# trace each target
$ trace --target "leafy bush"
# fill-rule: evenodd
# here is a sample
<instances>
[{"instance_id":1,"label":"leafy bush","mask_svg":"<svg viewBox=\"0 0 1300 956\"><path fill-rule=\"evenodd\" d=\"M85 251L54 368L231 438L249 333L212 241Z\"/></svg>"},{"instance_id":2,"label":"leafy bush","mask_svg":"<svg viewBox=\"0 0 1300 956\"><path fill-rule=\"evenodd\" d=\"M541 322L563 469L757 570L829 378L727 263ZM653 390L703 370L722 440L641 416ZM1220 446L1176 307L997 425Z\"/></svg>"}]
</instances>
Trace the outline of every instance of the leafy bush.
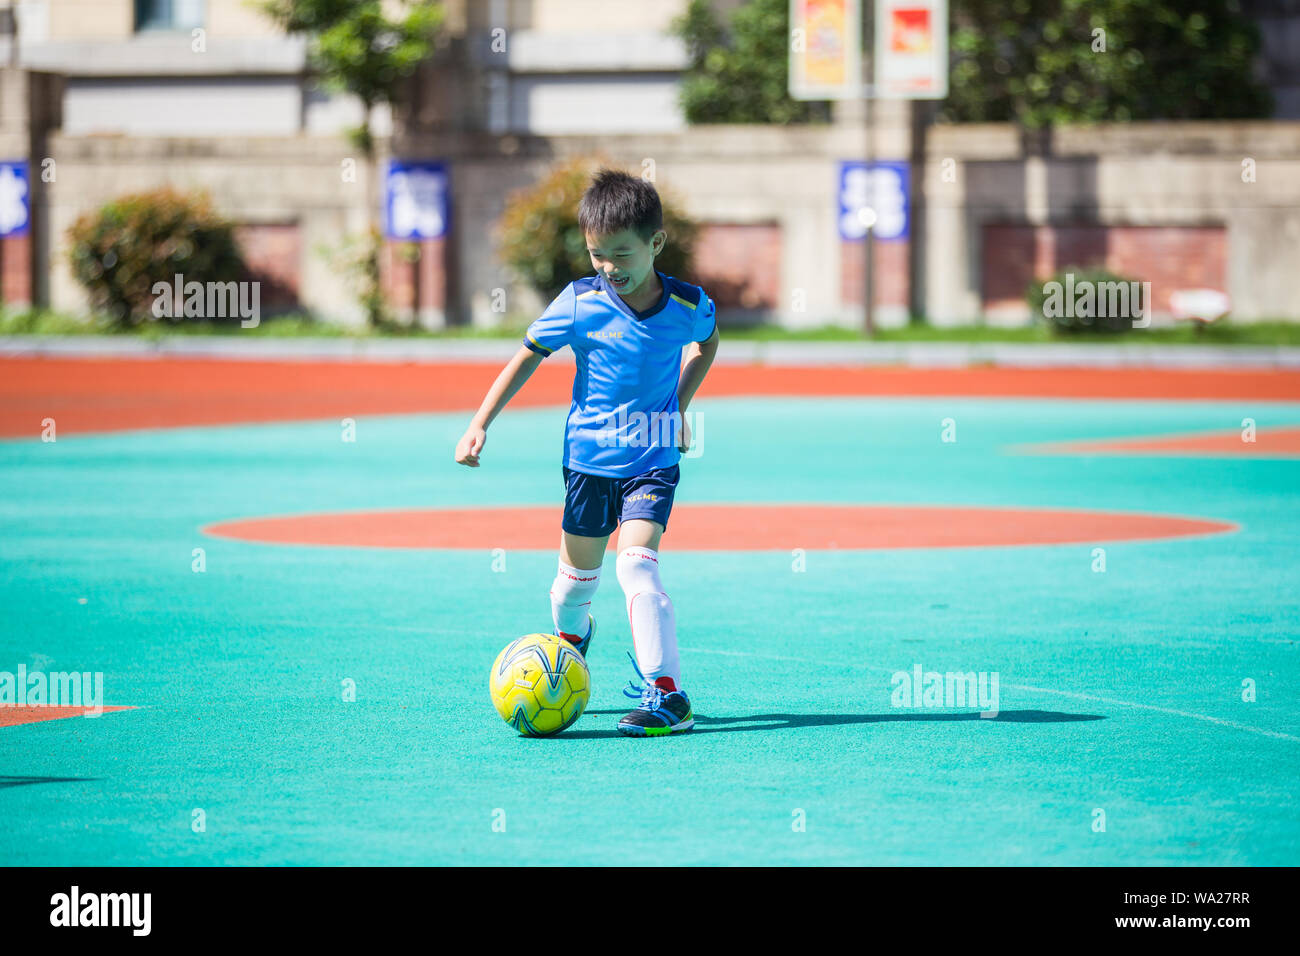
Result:
<instances>
[{"instance_id":1,"label":"leafy bush","mask_svg":"<svg viewBox=\"0 0 1300 956\"><path fill-rule=\"evenodd\" d=\"M1068 335L1095 333L1112 334L1130 331L1134 320L1142 316L1142 308L1150 304L1143 300L1143 284L1098 267L1066 267L1047 280L1033 280L1027 289L1026 297L1035 321L1046 323L1055 334Z\"/></svg>"},{"instance_id":2,"label":"leafy bush","mask_svg":"<svg viewBox=\"0 0 1300 956\"><path fill-rule=\"evenodd\" d=\"M544 298L552 299L572 281L594 272L583 234L578 223L578 205L596 169L609 163L590 159L575 159L560 165L533 187L513 193L498 224L500 252L505 263ZM655 262L657 271L680 277L689 274L697 228L660 189L667 243Z\"/></svg>"},{"instance_id":3,"label":"leafy bush","mask_svg":"<svg viewBox=\"0 0 1300 956\"><path fill-rule=\"evenodd\" d=\"M209 198L203 195L187 195L167 187L120 197L81 217L67 231L73 275L88 291L93 307L119 328L151 320L155 283L173 284L178 273L187 282L237 282L245 271L231 224L216 214Z\"/></svg>"}]
</instances>

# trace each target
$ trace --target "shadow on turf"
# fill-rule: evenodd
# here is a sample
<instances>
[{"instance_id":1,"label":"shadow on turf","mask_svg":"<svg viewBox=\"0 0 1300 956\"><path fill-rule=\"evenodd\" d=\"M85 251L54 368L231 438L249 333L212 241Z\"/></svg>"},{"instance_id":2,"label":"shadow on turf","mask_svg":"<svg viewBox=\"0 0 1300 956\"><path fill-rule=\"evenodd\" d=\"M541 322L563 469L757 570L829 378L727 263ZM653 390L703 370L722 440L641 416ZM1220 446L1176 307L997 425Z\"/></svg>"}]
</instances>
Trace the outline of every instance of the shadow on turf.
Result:
<instances>
[{"instance_id":1,"label":"shadow on turf","mask_svg":"<svg viewBox=\"0 0 1300 956\"><path fill-rule=\"evenodd\" d=\"M785 713L727 717L696 716L692 734L719 732L760 731L808 727L836 726L883 722L948 722L971 721L994 723L1041 723L1087 721L1105 719L1102 715L1065 713L1036 710L1001 711L995 718L981 718L978 712L951 713L900 712L881 714L793 714ZM594 739L621 736L613 727L606 731L589 730L567 731L559 735L559 739ZM587 710L583 716L624 715L624 710ZM744 726L724 726L738 723Z\"/></svg>"},{"instance_id":2,"label":"shadow on turf","mask_svg":"<svg viewBox=\"0 0 1300 956\"><path fill-rule=\"evenodd\" d=\"M27 776L14 776L0 775L0 789L25 785L48 783L77 782L87 782L96 778L74 778Z\"/></svg>"}]
</instances>

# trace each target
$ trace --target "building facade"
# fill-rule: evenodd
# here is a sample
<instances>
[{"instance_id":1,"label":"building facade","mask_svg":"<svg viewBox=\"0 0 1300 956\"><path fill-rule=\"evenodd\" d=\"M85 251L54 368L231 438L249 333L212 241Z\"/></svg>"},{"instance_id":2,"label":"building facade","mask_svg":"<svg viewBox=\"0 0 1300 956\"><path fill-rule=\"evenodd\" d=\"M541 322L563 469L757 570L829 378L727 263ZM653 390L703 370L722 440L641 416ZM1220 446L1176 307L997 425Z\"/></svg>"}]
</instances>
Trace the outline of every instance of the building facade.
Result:
<instances>
[{"instance_id":1,"label":"building facade","mask_svg":"<svg viewBox=\"0 0 1300 956\"><path fill-rule=\"evenodd\" d=\"M67 265L67 229L78 216L119 195L165 184L207 192L234 223L268 310L299 310L348 324L362 320L354 280L343 263L385 200L388 161L439 164L447 181L441 231L412 241L390 240L383 260L387 295L400 315L429 326L519 322L544 305L501 266L495 228L510 192L533 184L559 159L597 156L651 178L701 224L694 275L717 298L724 322L774 321L791 327L861 324L867 263L863 241L845 222L847 193L870 141L890 183L873 240L871 295L879 325L901 325L915 308L937 324L1026 321L1025 289L1060 268L1097 265L1151 283L1158 317L1169 313L1172 292L1211 287L1229 293L1237 319L1300 318L1300 286L1293 259L1300 242L1300 101L1295 98L1300 16L1276 2L1252 5L1272 27L1263 65L1283 118L1270 122L1109 125L1057 131L1049 142L1029 142L1010 126L932 126L918 153L908 103L876 103L869 137L857 103L836 108L834 123L805 127L688 126L675 99L686 50L670 29L685 0L627 4L596 0L448 0L438 55L412 80L401 109L373 116L382 156L370 170L344 134L364 118L355 100L322 92L310 71L304 38L287 36L243 0L17 0L18 42L0 46L0 162L27 163L26 226L0 239L0 282L7 304L33 302L76 313L87 304Z\"/></svg>"}]
</instances>

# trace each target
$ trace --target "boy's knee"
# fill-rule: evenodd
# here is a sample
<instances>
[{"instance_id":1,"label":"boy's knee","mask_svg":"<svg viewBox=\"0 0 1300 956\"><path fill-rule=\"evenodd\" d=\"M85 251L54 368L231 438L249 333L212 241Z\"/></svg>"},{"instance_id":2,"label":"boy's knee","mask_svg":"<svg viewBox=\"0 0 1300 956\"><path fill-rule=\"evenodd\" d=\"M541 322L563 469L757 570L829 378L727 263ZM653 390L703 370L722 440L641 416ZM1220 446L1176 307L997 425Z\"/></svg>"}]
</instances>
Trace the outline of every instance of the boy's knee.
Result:
<instances>
[{"instance_id":1,"label":"boy's knee","mask_svg":"<svg viewBox=\"0 0 1300 956\"><path fill-rule=\"evenodd\" d=\"M629 547L620 552L617 560L616 571L620 584L629 596L642 592L663 592L659 576L657 552L644 547Z\"/></svg>"}]
</instances>

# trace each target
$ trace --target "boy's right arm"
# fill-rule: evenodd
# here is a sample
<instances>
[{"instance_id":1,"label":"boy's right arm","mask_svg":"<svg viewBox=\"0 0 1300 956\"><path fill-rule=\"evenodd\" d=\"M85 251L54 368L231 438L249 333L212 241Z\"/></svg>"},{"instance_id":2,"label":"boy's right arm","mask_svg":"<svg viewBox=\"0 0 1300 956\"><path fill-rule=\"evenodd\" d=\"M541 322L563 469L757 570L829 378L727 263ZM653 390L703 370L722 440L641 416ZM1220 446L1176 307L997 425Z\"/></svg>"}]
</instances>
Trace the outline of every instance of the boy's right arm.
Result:
<instances>
[{"instance_id":1,"label":"boy's right arm","mask_svg":"<svg viewBox=\"0 0 1300 956\"><path fill-rule=\"evenodd\" d=\"M501 372L489 390L466 432L457 444L455 458L457 463L471 467L479 467L479 457L486 440L486 430L509 401L519 390L541 363L543 356L522 345L519 350Z\"/></svg>"}]
</instances>

